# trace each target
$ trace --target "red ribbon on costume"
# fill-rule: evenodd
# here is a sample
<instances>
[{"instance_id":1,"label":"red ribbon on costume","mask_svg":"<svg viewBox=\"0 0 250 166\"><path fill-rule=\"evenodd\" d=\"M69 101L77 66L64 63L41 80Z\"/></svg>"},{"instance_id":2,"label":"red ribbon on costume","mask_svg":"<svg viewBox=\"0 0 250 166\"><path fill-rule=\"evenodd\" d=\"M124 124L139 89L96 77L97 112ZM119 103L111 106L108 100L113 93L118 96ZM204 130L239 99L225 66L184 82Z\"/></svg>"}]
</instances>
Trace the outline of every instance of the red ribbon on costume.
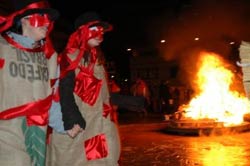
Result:
<instances>
[{"instance_id":1,"label":"red ribbon on costume","mask_svg":"<svg viewBox=\"0 0 250 166\"><path fill-rule=\"evenodd\" d=\"M35 9L43 8L47 8L49 7L49 3L46 1L42 1L40 2L36 2L31 4L27 6L21 10L15 12L9 15L4 17L5 16L0 16L0 33L10 28L13 24L14 18L19 15L23 14L26 10Z\"/></svg>"},{"instance_id":2,"label":"red ribbon on costume","mask_svg":"<svg viewBox=\"0 0 250 166\"><path fill-rule=\"evenodd\" d=\"M44 1L42 1L40 2L32 3L23 9L15 12L6 17L0 16L0 33L1 33L10 28L13 24L14 18L19 15L25 12L26 10L44 8L48 8L49 6L48 2ZM48 58L49 59L55 52L51 41L50 40L49 35L46 35L46 43L40 47L32 49L26 48L25 48L16 42L7 35L5 34L3 34L3 36L9 43L13 45L17 48L30 52L39 52L44 51L47 59ZM53 28L53 23L52 21L48 27L48 31L47 34L49 34Z\"/></svg>"},{"instance_id":3,"label":"red ribbon on costume","mask_svg":"<svg viewBox=\"0 0 250 166\"><path fill-rule=\"evenodd\" d=\"M0 119L3 120L7 120L22 116L26 116L28 126L34 125L38 125L43 126L48 124L48 111L51 106L52 96L52 94L44 99L33 102L16 107L8 109L2 112L0 112Z\"/></svg>"},{"instance_id":4,"label":"red ribbon on costume","mask_svg":"<svg viewBox=\"0 0 250 166\"><path fill-rule=\"evenodd\" d=\"M97 99L99 94L100 94L100 90L102 85L102 81L98 79L93 76L93 71L91 72L87 71L86 68L82 68L84 67L80 68L80 72L78 74L75 79L75 83L74 92L85 102L92 106L93 105L94 105Z\"/></svg>"},{"instance_id":5,"label":"red ribbon on costume","mask_svg":"<svg viewBox=\"0 0 250 166\"><path fill-rule=\"evenodd\" d=\"M87 42L89 39L90 30L89 27L94 24L98 23L100 21L94 21L84 25L80 26L75 32L70 35L67 45L65 49L60 55L61 73L60 78L62 78L66 75L68 71L76 69L80 62L84 54L87 49L90 49L91 53L91 62L95 62L97 57L96 56L96 49L94 48L90 48L87 46ZM69 57L68 59L69 54L73 54L76 50L79 50L79 52L75 60L71 61Z\"/></svg>"},{"instance_id":6,"label":"red ribbon on costume","mask_svg":"<svg viewBox=\"0 0 250 166\"><path fill-rule=\"evenodd\" d=\"M40 52L44 51L45 54L47 59L49 59L55 52L55 51L53 47L52 43L50 39L47 34L46 41L45 45L39 46L41 47L33 48L26 48L21 45L15 41L10 37L6 34L5 33L3 34L2 35L8 43L9 43L17 48L18 48L22 50L30 52ZM52 24L49 26L48 33L52 30L53 24Z\"/></svg>"},{"instance_id":7,"label":"red ribbon on costume","mask_svg":"<svg viewBox=\"0 0 250 166\"><path fill-rule=\"evenodd\" d=\"M116 123L118 122L117 117L116 111L111 107L113 106L104 103L103 106L103 117L107 118L107 117L110 113L110 120Z\"/></svg>"},{"instance_id":8,"label":"red ribbon on costume","mask_svg":"<svg viewBox=\"0 0 250 166\"><path fill-rule=\"evenodd\" d=\"M105 136L105 134L99 134L101 135L97 135L89 139L84 142L86 156L87 160L93 160L107 157L108 153L107 142Z\"/></svg>"},{"instance_id":9,"label":"red ribbon on costume","mask_svg":"<svg viewBox=\"0 0 250 166\"><path fill-rule=\"evenodd\" d=\"M94 77L93 72L94 64L96 63L97 57L97 50L94 48L87 48L86 43L86 35L87 37L89 31L88 26L89 25L86 25L82 26L75 32L70 36L67 46L65 50L60 56L61 71L60 72L60 78L62 78L66 75L68 71L75 70L78 66L80 70L80 71L76 77L75 80L75 84L74 91L82 100L90 105L94 105L100 92L102 81ZM90 49L90 56L91 54L89 65L85 67L86 66L80 66L80 62L86 50L86 49ZM68 54L73 54L76 50L80 50L75 60L72 61L69 57L68 59Z\"/></svg>"},{"instance_id":10,"label":"red ribbon on costume","mask_svg":"<svg viewBox=\"0 0 250 166\"><path fill-rule=\"evenodd\" d=\"M87 26L83 26L79 28L76 31L70 35L67 45L65 49L60 56L61 71L60 78L63 78L67 73L69 71L76 69L80 62L86 49L86 37L89 31ZM75 60L71 61L69 57L68 59L69 54L73 54L76 50L79 50L79 52Z\"/></svg>"},{"instance_id":11,"label":"red ribbon on costume","mask_svg":"<svg viewBox=\"0 0 250 166\"><path fill-rule=\"evenodd\" d=\"M3 68L5 60L1 58L0 59L0 69Z\"/></svg>"},{"instance_id":12,"label":"red ribbon on costume","mask_svg":"<svg viewBox=\"0 0 250 166\"><path fill-rule=\"evenodd\" d=\"M60 62L60 78L66 77L65 76L69 71L74 70L76 69L79 64L84 52L85 51L81 50L80 51L78 55L74 61L72 61L68 58L67 54L62 54L58 57L61 57L59 58Z\"/></svg>"}]
</instances>

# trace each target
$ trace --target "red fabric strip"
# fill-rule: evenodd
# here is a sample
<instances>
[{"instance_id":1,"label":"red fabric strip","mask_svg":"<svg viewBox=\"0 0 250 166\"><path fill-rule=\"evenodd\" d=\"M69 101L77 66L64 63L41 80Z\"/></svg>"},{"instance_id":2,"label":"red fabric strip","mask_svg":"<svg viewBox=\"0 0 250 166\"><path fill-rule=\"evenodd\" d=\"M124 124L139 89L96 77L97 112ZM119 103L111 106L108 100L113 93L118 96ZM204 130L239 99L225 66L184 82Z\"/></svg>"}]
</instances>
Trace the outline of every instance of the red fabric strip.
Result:
<instances>
[{"instance_id":1,"label":"red fabric strip","mask_svg":"<svg viewBox=\"0 0 250 166\"><path fill-rule=\"evenodd\" d=\"M5 120L11 119L22 116L26 116L27 120L27 123L29 126L34 125L39 125L43 126L48 124L48 111L51 105L52 98L52 94L44 99L33 102L16 107L5 110L0 113L0 119Z\"/></svg>"},{"instance_id":2,"label":"red fabric strip","mask_svg":"<svg viewBox=\"0 0 250 166\"><path fill-rule=\"evenodd\" d=\"M1 25L0 29L0 33L8 29L13 25L13 21L16 16L20 15L26 11L27 10L31 9L44 8L48 8L49 6L48 2L44 1L40 1L40 2L33 3L27 6L21 10L15 12L5 17L1 16L0 17L0 25Z\"/></svg>"},{"instance_id":3,"label":"red fabric strip","mask_svg":"<svg viewBox=\"0 0 250 166\"><path fill-rule=\"evenodd\" d=\"M81 70L76 77L74 92L85 102L92 106L93 105L94 105L97 99L99 94L100 94L100 90L102 85L102 81L94 77L93 74L85 72L83 68L83 71Z\"/></svg>"},{"instance_id":4,"label":"red fabric strip","mask_svg":"<svg viewBox=\"0 0 250 166\"><path fill-rule=\"evenodd\" d=\"M0 69L3 68L5 60L1 58L0 59Z\"/></svg>"},{"instance_id":5,"label":"red fabric strip","mask_svg":"<svg viewBox=\"0 0 250 166\"><path fill-rule=\"evenodd\" d=\"M103 117L107 118L107 117L110 113L110 117L111 121L116 122L114 123L118 123L117 113L116 112L112 107L112 106L105 104L103 104Z\"/></svg>"},{"instance_id":6,"label":"red fabric strip","mask_svg":"<svg viewBox=\"0 0 250 166\"><path fill-rule=\"evenodd\" d=\"M107 143L106 139L104 134L100 134L100 135L95 136L85 141L84 145L85 147L85 151L87 159L88 160L93 160L102 158L107 157L108 154Z\"/></svg>"}]
</instances>

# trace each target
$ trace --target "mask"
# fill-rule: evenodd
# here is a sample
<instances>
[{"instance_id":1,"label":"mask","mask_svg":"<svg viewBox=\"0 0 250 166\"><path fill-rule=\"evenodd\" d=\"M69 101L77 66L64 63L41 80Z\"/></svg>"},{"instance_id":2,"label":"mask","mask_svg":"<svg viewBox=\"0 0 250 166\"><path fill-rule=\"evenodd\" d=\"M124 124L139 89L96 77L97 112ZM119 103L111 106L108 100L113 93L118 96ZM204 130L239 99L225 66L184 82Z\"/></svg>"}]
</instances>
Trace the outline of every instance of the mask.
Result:
<instances>
[{"instance_id":1,"label":"mask","mask_svg":"<svg viewBox=\"0 0 250 166\"><path fill-rule=\"evenodd\" d=\"M99 26L93 26L95 27L90 27L89 30L88 39L93 38L103 39L104 30L103 27Z\"/></svg>"},{"instance_id":2,"label":"mask","mask_svg":"<svg viewBox=\"0 0 250 166\"><path fill-rule=\"evenodd\" d=\"M49 18L48 14L34 14L30 15L27 17L29 20L31 26L36 27L49 26L51 22Z\"/></svg>"}]
</instances>

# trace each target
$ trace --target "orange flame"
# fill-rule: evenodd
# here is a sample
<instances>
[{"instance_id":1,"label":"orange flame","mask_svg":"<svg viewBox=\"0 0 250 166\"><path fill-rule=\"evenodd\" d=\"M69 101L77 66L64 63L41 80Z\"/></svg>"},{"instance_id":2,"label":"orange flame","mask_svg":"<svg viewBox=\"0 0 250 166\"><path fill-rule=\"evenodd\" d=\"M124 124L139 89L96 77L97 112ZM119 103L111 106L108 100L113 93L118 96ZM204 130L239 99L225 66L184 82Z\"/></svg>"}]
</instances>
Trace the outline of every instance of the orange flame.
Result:
<instances>
[{"instance_id":1,"label":"orange flame","mask_svg":"<svg viewBox=\"0 0 250 166\"><path fill-rule=\"evenodd\" d=\"M232 84L233 74L229 69L225 68L223 62L217 54L212 53L202 52L201 55L199 72L198 70L197 74L197 78L196 83L201 92L198 95L192 99L188 105L184 106L185 112L184 117L195 119L211 119L215 120L219 122L224 122L224 126L228 126L240 124L245 120L243 118L245 114L250 112L250 107L248 99L244 96L240 95L240 93L236 91L230 91L230 84Z\"/></svg>"}]
</instances>

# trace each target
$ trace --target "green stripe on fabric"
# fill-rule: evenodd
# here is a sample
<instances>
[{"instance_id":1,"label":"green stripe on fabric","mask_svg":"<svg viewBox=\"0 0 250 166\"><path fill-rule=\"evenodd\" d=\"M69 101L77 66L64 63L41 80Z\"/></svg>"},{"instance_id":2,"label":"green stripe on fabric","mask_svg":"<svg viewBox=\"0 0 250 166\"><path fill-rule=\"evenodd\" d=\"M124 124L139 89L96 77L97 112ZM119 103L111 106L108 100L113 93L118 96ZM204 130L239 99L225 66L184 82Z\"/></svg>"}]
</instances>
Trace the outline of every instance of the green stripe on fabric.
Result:
<instances>
[{"instance_id":1,"label":"green stripe on fabric","mask_svg":"<svg viewBox=\"0 0 250 166\"><path fill-rule=\"evenodd\" d=\"M26 119L23 119L22 128L23 134L24 132L26 150L29 155L30 155L32 162L34 166L44 166L45 164L46 143L46 133L40 128L36 126L27 126L26 121Z\"/></svg>"}]
</instances>

